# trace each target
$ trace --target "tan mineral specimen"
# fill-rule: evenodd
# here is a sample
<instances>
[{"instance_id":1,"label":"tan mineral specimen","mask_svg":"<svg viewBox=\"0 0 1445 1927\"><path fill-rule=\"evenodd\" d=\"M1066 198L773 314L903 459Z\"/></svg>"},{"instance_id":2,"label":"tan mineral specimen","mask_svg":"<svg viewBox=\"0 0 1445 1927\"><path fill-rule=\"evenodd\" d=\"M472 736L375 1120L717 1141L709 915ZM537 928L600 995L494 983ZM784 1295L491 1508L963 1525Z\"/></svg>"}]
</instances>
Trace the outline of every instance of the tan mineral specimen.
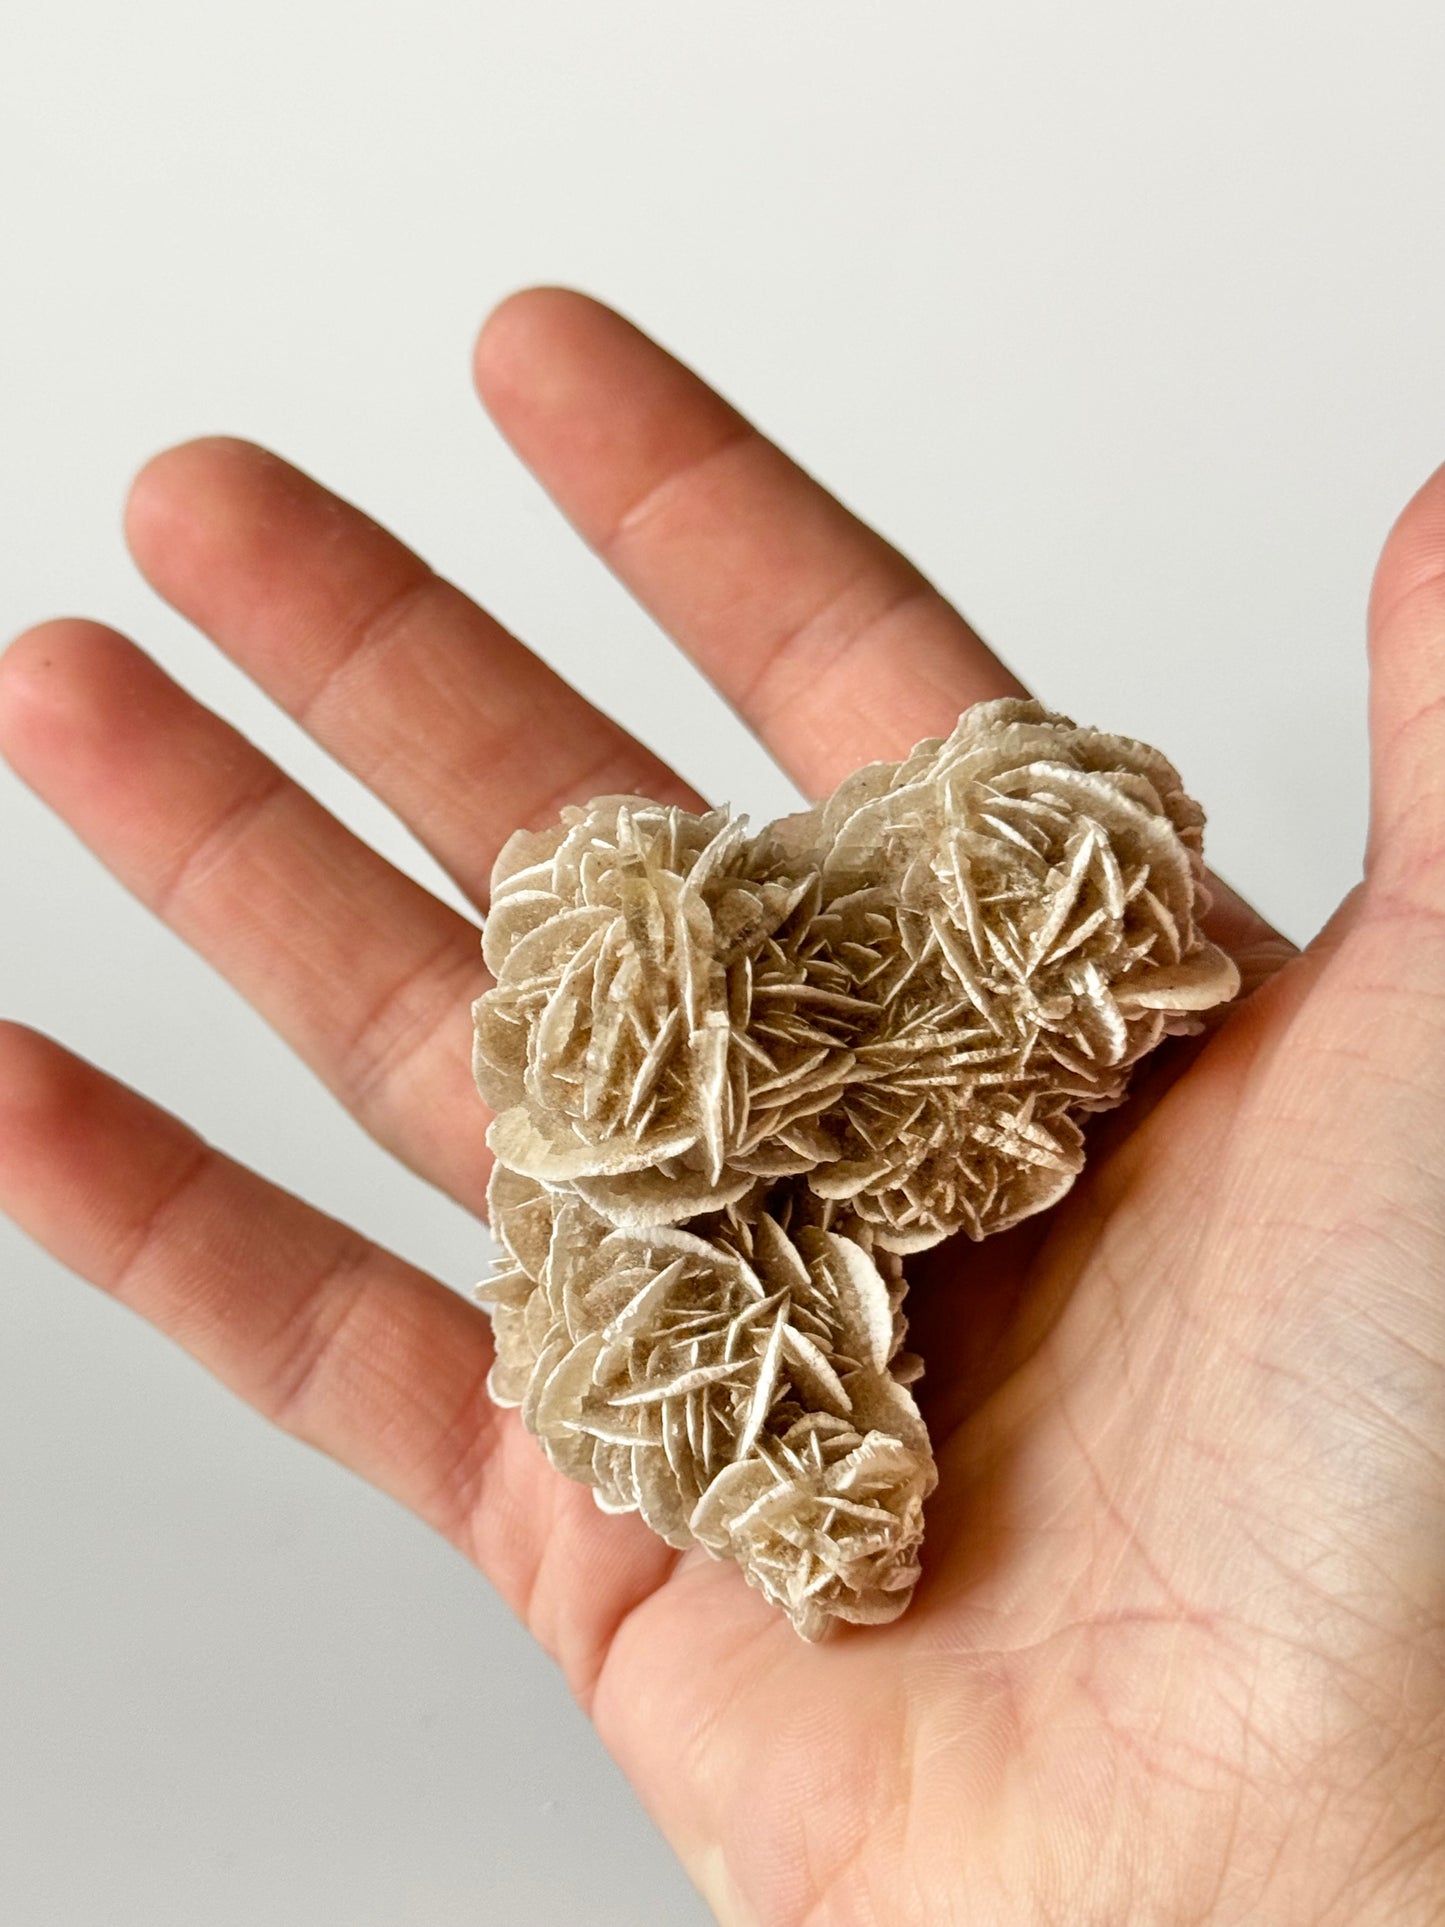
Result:
<instances>
[{"instance_id":1,"label":"tan mineral specimen","mask_svg":"<svg viewBox=\"0 0 1445 1927\"><path fill-rule=\"evenodd\" d=\"M613 796L568 809L550 830L516 833L498 857L483 952L497 983L475 1003L475 1080L493 1111L491 1212L504 1266L483 1290L497 1334L493 1397L516 1406L558 1468L591 1486L604 1510L637 1510L668 1542L728 1557L812 1639L838 1620L877 1624L904 1610L917 1577L923 1501L937 1480L926 1433L907 1385L921 1367L902 1350L900 1258L961 1231L978 1240L1056 1202L1083 1167L1083 1118L1121 1102L1139 1058L1237 991L1236 966L1203 936L1202 815L1163 756L1141 744L1079 727L1029 701L980 704L902 762L864 767L822 804L749 837L744 818Z\"/></svg>"},{"instance_id":2,"label":"tan mineral specimen","mask_svg":"<svg viewBox=\"0 0 1445 1927\"><path fill-rule=\"evenodd\" d=\"M871 1624L901 1613L917 1576L923 1499L935 1482L927 1434L903 1381L914 1361L900 1350L904 1329L897 1261L874 1262L865 1225L815 1223L786 1228L773 1215L724 1212L680 1228L611 1228L586 1202L509 1171L495 1165L489 1199L494 1232L511 1262L486 1286L498 1345L490 1391L499 1404L521 1406L524 1420L558 1469L590 1486L606 1511L637 1511L660 1536L680 1549L698 1543L738 1559L750 1580L787 1611L805 1637L817 1637L834 1617Z\"/></svg>"}]
</instances>

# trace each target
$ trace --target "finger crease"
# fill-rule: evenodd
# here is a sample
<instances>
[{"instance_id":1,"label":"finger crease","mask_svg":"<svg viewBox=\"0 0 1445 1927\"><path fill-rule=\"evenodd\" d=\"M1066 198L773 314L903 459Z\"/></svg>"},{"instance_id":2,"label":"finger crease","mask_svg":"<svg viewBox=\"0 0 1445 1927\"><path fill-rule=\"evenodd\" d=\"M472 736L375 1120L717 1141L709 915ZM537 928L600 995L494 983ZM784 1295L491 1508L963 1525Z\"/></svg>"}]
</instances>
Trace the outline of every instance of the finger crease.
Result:
<instances>
[{"instance_id":1,"label":"finger crease","mask_svg":"<svg viewBox=\"0 0 1445 1927\"><path fill-rule=\"evenodd\" d=\"M550 826L568 802L583 801L602 794L645 794L654 800L664 800L662 792L670 787L686 799L687 789L667 766L655 761L651 767L639 761L635 745L625 751L613 744L601 757L571 769L563 779L549 784L539 796L529 803L522 826L537 828Z\"/></svg>"},{"instance_id":2,"label":"finger crease","mask_svg":"<svg viewBox=\"0 0 1445 1927\"><path fill-rule=\"evenodd\" d=\"M130 1286L171 1219L210 1169L216 1155L211 1146L197 1139L193 1148L179 1169L166 1184L158 1197L134 1231L128 1251L112 1275L107 1290L121 1303L127 1302Z\"/></svg>"},{"instance_id":3,"label":"finger crease","mask_svg":"<svg viewBox=\"0 0 1445 1927\"><path fill-rule=\"evenodd\" d=\"M260 783L233 799L210 823L201 838L190 848L152 898L151 906L163 920L171 921L173 909L231 856L269 808L294 789L291 779L275 765L265 762Z\"/></svg>"},{"instance_id":4,"label":"finger crease","mask_svg":"<svg viewBox=\"0 0 1445 1927\"><path fill-rule=\"evenodd\" d=\"M478 942L459 951L457 934L449 932L443 941L391 984L357 1026L346 1054L345 1090L348 1107L359 1114L372 1106L424 1046L432 1042L445 1021L457 1019L486 983Z\"/></svg>"},{"instance_id":5,"label":"finger crease","mask_svg":"<svg viewBox=\"0 0 1445 1927\"><path fill-rule=\"evenodd\" d=\"M364 1272L376 1249L359 1234L345 1230L339 1247L297 1296L285 1324L283 1338L284 1366L272 1374L264 1395L265 1414L282 1429L304 1436L304 1415L334 1358L341 1354L348 1329L369 1305L375 1284Z\"/></svg>"},{"instance_id":6,"label":"finger crease","mask_svg":"<svg viewBox=\"0 0 1445 1927\"><path fill-rule=\"evenodd\" d=\"M636 531L663 509L668 501L684 487L692 485L714 463L747 444L761 439L752 424L742 422L702 453L684 462L644 489L638 497L615 518L609 531L595 542L598 550L610 563L615 551L624 545Z\"/></svg>"},{"instance_id":7,"label":"finger crease","mask_svg":"<svg viewBox=\"0 0 1445 1927\"><path fill-rule=\"evenodd\" d=\"M684 1555L682 1550L674 1549L660 1576L640 1590L636 1596L617 1606L607 1620L590 1631L584 1664L575 1660L569 1671L569 1683L583 1710L591 1717L607 1665L623 1634L638 1613L648 1606L673 1577Z\"/></svg>"},{"instance_id":8,"label":"finger crease","mask_svg":"<svg viewBox=\"0 0 1445 1927\"><path fill-rule=\"evenodd\" d=\"M426 1501L417 1507L457 1549L475 1557L475 1521L490 1473L501 1409L493 1403L487 1389L491 1360L489 1355L458 1403L455 1416L429 1447L425 1456L432 1471L432 1485Z\"/></svg>"},{"instance_id":9,"label":"finger crease","mask_svg":"<svg viewBox=\"0 0 1445 1927\"><path fill-rule=\"evenodd\" d=\"M833 634L829 632L830 619L849 602L871 573L871 568L860 571L797 625L789 629L767 647L757 671L734 705L764 725L768 717L793 705L786 692L775 701L766 694L776 675L805 650L815 650L822 659L808 665L816 677L833 677L844 662L874 635L880 626L914 602L935 601L939 594L932 584L921 578L905 583L859 623L839 627Z\"/></svg>"},{"instance_id":10,"label":"finger crease","mask_svg":"<svg viewBox=\"0 0 1445 1927\"><path fill-rule=\"evenodd\" d=\"M1419 598L1430 598L1438 601L1445 584L1445 562L1430 567L1406 588L1399 592L1375 619L1374 628L1381 635L1391 628L1405 609Z\"/></svg>"},{"instance_id":11,"label":"finger crease","mask_svg":"<svg viewBox=\"0 0 1445 1927\"><path fill-rule=\"evenodd\" d=\"M329 662L311 691L293 710L296 719L307 732L316 733L314 725L317 710L342 682L354 678L369 658L389 646L414 614L416 606L436 593L453 587L418 558L417 567L422 571L376 603L364 617L350 625L339 656Z\"/></svg>"}]
</instances>

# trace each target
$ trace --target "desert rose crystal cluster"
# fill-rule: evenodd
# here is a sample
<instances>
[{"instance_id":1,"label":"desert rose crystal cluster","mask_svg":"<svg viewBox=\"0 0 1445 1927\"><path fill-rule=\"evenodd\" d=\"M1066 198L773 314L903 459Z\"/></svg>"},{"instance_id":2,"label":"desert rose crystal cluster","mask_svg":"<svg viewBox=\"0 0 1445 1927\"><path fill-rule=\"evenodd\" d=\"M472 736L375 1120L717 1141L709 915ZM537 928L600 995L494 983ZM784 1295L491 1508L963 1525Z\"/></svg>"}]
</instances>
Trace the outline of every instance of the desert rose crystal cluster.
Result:
<instances>
[{"instance_id":1,"label":"desert rose crystal cluster","mask_svg":"<svg viewBox=\"0 0 1445 1927\"><path fill-rule=\"evenodd\" d=\"M980 1240L1061 1198L1084 1162L1082 1119L1120 1102L1138 1059L1237 990L1235 965L1200 933L1203 817L1166 759L1141 743L1080 728L1028 701L979 704L946 740L925 741L903 763L866 766L821 804L755 835L725 810L696 816L637 797L603 797L510 839L498 858L483 950L496 985L475 1003L475 1080L495 1114L490 1212L503 1266L482 1290L497 1336L492 1396L520 1411L556 1467L590 1486L604 1510L636 1511L670 1543L728 1557L812 1639L838 1620L877 1624L903 1611L918 1576L923 1504L936 1479L928 1438L908 1386L922 1367L904 1346L902 1258L960 1231Z\"/></svg>"}]
</instances>

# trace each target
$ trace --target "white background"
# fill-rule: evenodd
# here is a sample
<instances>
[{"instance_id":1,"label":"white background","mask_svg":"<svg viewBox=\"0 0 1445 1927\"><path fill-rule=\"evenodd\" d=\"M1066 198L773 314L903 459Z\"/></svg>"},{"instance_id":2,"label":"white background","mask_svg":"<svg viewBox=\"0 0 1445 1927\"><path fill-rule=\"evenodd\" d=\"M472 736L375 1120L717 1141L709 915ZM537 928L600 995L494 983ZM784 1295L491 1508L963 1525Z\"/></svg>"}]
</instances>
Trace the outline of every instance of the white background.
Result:
<instances>
[{"instance_id":1,"label":"white background","mask_svg":"<svg viewBox=\"0 0 1445 1927\"><path fill-rule=\"evenodd\" d=\"M1371 568L1390 519L1445 452L1445 13L1436 0L1377 5L935 0L466 0L255 0L227 10L179 0L11 0L0 17L0 627L82 612L124 627L392 854L435 880L402 831L138 581L118 533L126 481L155 448L209 430L266 440L389 523L711 792L767 816L788 803L788 786L567 530L488 425L469 389L469 341L492 302L530 280L569 281L611 300L684 355L936 578L1043 698L1083 720L1157 741L1210 811L1213 864L1303 940L1357 876L1365 822L1363 612ZM705 1913L554 1674L462 1560L334 1465L269 1432L179 1354L0 1227L0 1917L27 1927L693 1926ZM0 1011L52 1030L273 1176L465 1287L486 1268L480 1229L376 1152L228 990L120 891L11 776L0 772Z\"/></svg>"}]
</instances>

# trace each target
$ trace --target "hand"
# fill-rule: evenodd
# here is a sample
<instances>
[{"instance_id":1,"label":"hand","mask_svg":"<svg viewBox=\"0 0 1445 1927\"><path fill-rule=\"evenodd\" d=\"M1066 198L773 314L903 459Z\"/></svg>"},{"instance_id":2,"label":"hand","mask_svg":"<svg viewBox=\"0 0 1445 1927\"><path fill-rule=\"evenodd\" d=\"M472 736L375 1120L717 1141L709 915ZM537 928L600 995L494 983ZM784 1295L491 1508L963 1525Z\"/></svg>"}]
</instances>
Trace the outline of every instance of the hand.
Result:
<instances>
[{"instance_id":1,"label":"hand","mask_svg":"<svg viewBox=\"0 0 1445 1927\"><path fill-rule=\"evenodd\" d=\"M1390 536L1372 597L1374 817L1366 879L1302 956L1224 892L1210 926L1259 987L1198 1045L1166 1050L1129 1106L1100 1123L1087 1173L1061 1208L988 1244L935 1252L910 1301L940 1471L917 1600L901 1622L807 1646L726 1564L669 1551L634 1518L605 1518L486 1397L487 1319L441 1284L231 1162L139 1096L29 1030L0 1026L0 1204L61 1259L156 1323L268 1417L398 1496L476 1560L552 1653L722 1920L792 1927L873 1923L1363 1923L1437 1920L1445 1876L1439 1753L1445 1726L1445 1029L1445 470L1415 497ZM68 619L21 636L0 668L0 740L9 759L122 879L247 995L384 1146L468 1207L483 1207L485 1119L468 1075L469 1001L483 987L476 928L386 863L117 633ZM960 708L1019 687L926 581L659 348L582 296L549 289L511 298L482 331L477 376L489 411L569 516L811 793L952 724ZM134 485L128 539L146 577L398 811L479 906L499 842L595 792L637 791L692 805L686 786L390 536L270 453L209 439L158 456Z\"/></svg>"}]
</instances>

